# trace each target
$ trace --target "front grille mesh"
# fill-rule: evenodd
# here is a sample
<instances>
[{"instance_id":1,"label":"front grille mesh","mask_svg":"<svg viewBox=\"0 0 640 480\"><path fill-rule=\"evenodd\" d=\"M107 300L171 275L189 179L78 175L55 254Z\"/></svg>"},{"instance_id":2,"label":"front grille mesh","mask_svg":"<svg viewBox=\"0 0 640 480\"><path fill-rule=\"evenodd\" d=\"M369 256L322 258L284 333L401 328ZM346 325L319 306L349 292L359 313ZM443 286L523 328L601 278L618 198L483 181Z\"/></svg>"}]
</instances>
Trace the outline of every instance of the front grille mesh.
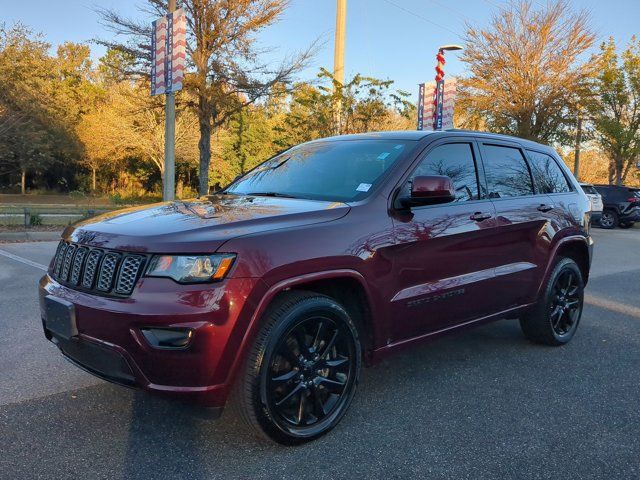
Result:
<instances>
[{"instance_id":1,"label":"front grille mesh","mask_svg":"<svg viewBox=\"0 0 640 480\"><path fill-rule=\"evenodd\" d=\"M144 257L129 255L131 256L126 256L122 262L115 288L116 293L121 294L125 294L132 291L134 285L137 280L138 273L142 264L144 261Z\"/></svg>"},{"instance_id":2,"label":"front grille mesh","mask_svg":"<svg viewBox=\"0 0 640 480\"><path fill-rule=\"evenodd\" d=\"M122 296L129 296L132 292L143 271L146 261L146 256L102 249L85 247L62 241L57 248L50 273L53 278L61 283L102 294Z\"/></svg>"}]
</instances>

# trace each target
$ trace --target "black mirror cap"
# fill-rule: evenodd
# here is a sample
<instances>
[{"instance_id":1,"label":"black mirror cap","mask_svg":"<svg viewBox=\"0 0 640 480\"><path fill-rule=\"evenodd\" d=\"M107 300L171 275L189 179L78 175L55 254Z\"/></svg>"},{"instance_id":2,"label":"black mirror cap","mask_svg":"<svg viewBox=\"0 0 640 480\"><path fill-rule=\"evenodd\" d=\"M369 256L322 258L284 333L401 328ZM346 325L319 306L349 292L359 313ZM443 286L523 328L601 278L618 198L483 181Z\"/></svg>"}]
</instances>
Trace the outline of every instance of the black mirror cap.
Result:
<instances>
[{"instance_id":1,"label":"black mirror cap","mask_svg":"<svg viewBox=\"0 0 640 480\"><path fill-rule=\"evenodd\" d=\"M419 206L433 205L453 202L455 200L455 196L447 195L448 196L434 197L400 197L399 200L400 204L405 208L409 208Z\"/></svg>"}]
</instances>

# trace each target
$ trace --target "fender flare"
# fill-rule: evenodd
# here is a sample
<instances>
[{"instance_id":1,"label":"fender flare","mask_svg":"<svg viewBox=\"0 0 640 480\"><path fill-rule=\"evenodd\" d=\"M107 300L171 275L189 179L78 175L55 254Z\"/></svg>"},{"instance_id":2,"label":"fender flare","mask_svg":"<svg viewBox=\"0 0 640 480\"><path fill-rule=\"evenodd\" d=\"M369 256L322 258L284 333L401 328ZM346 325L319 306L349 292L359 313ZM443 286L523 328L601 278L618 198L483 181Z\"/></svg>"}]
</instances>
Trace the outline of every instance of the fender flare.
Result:
<instances>
[{"instance_id":1,"label":"fender flare","mask_svg":"<svg viewBox=\"0 0 640 480\"><path fill-rule=\"evenodd\" d=\"M337 269L318 272L309 273L281 280L269 287L265 294L263 294L250 318L241 341L236 351L232 364L224 384L230 387L234 383L240 366L246 355L246 353L260 327L260 319L276 296L283 291L292 287L319 280L324 280L334 278L342 278L346 277L354 279L363 287L366 297L367 302L372 305L371 301L372 297L364 276L355 270L349 269Z\"/></svg>"},{"instance_id":2,"label":"fender flare","mask_svg":"<svg viewBox=\"0 0 640 480\"><path fill-rule=\"evenodd\" d=\"M537 290L535 298L536 302L539 299L544 287L547 282L558 257L558 252L561 247L571 243L582 243L587 250L589 261L588 269L590 270L591 262L591 257L590 246L594 244L589 242L589 238L581 235L570 235L559 240L554 247L547 263L542 280Z\"/></svg>"}]
</instances>

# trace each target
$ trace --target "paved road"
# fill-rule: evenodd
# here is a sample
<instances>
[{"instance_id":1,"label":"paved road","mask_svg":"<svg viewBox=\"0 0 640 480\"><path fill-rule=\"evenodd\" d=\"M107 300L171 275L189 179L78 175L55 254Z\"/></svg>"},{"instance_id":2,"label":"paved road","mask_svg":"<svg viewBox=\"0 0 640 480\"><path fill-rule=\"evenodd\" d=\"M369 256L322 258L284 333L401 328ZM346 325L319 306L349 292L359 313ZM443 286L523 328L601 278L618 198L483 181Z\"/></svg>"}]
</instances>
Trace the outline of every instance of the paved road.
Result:
<instances>
[{"instance_id":1,"label":"paved road","mask_svg":"<svg viewBox=\"0 0 640 480\"><path fill-rule=\"evenodd\" d=\"M522 338L517 322L503 321L416 348L366 370L352 409L333 432L317 442L296 448L282 448L261 442L246 434L230 411L215 423L187 415L179 405L103 382L69 365L41 335L35 287L41 272L36 265L48 263L56 243L0 244L0 249L35 262L30 266L0 254L0 479L55 478L405 478L580 478L627 479L640 477L640 228L629 231L595 231L597 246L589 297L579 331L570 345L559 349L531 345Z\"/></svg>"}]
</instances>

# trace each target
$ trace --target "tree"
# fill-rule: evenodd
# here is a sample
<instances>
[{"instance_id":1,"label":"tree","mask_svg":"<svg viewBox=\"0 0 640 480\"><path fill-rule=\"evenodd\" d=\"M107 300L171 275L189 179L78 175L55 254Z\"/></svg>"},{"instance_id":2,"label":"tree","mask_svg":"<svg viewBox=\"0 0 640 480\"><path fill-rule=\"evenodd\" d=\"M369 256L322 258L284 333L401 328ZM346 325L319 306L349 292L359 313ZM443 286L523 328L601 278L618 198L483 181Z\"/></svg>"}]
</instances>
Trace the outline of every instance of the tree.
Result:
<instances>
[{"instance_id":1,"label":"tree","mask_svg":"<svg viewBox=\"0 0 640 480\"><path fill-rule=\"evenodd\" d=\"M78 127L78 134L85 146L85 157L84 164L91 169L93 178L93 189L95 189L95 172L106 163L122 163L126 158L135 156L154 165L163 177L164 173L164 113L161 101L157 98L148 97L149 87L147 82L141 80L133 83L126 81L111 86L104 100L97 108L83 116L82 121ZM197 135L196 131L197 119L193 113L182 108L177 110L176 125L176 157L180 162L196 157Z\"/></svg>"},{"instance_id":2,"label":"tree","mask_svg":"<svg viewBox=\"0 0 640 480\"><path fill-rule=\"evenodd\" d=\"M208 193L212 132L245 107L268 95L272 87L277 84L288 84L294 74L303 68L312 53L310 49L275 66L261 64L258 59L260 51L255 44L255 34L278 19L288 4L287 0L183 0L182 5L186 12L188 28L187 39L188 66L191 73L185 77L185 89L190 96L180 99L196 112L200 134L199 145L199 189L201 196ZM113 10L100 10L103 20L115 31L129 37L130 41L126 44L104 41L100 43L132 55L137 59L141 74L148 72L148 63L150 59L150 27L123 17ZM166 13L166 2L162 0L145 0L158 16Z\"/></svg>"},{"instance_id":3,"label":"tree","mask_svg":"<svg viewBox=\"0 0 640 480\"><path fill-rule=\"evenodd\" d=\"M467 25L466 46L461 58L472 74L461 81L459 96L460 108L465 111L464 117L477 124L480 117L490 130L547 143L554 140L562 140L566 129L574 123L577 104L588 94L589 81L593 73L593 63L580 63L581 56L595 41L589 26L589 17L587 11L573 12L568 0L559 0L535 10L530 0L520 0L508 5L492 18L489 28L483 30Z\"/></svg>"},{"instance_id":4,"label":"tree","mask_svg":"<svg viewBox=\"0 0 640 480\"><path fill-rule=\"evenodd\" d=\"M620 63L613 38L602 44L598 60L599 74L597 78L595 100L590 105L591 118L596 129L598 142L602 148L610 156L608 181L621 186L640 157L640 42L634 35L622 56L622 63Z\"/></svg>"},{"instance_id":5,"label":"tree","mask_svg":"<svg viewBox=\"0 0 640 480\"><path fill-rule=\"evenodd\" d=\"M68 117L60 101L65 93L56 63L48 54L49 45L39 35L35 35L24 26L18 24L10 28L0 25L0 96L2 135L0 139L0 159L3 163L13 165L20 172L22 193L26 193L27 175L30 171L41 170L77 146L68 127Z\"/></svg>"},{"instance_id":6,"label":"tree","mask_svg":"<svg viewBox=\"0 0 640 480\"><path fill-rule=\"evenodd\" d=\"M317 138L329 136L334 133L334 117L339 117L341 121L337 131L341 134L361 133L369 131L412 128L413 124L413 115L415 108L407 99L410 95L402 90L391 91L393 80L382 80L357 74L350 80L342 84L336 81L327 69L321 69L318 77L322 83L318 87L305 83L296 85L291 96L289 109L282 123L277 129L280 135L277 141L282 148ZM340 116L335 115L336 104L341 106Z\"/></svg>"}]
</instances>

